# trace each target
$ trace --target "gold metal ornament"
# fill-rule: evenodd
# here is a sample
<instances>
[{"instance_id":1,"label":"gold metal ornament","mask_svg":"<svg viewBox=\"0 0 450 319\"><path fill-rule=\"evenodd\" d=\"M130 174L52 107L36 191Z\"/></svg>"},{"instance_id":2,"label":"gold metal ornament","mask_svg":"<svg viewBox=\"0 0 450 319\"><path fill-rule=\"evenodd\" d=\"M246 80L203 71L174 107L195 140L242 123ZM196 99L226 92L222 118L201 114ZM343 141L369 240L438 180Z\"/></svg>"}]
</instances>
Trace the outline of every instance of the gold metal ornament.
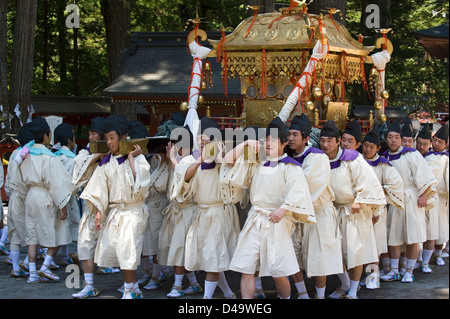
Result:
<instances>
[{"instance_id":1,"label":"gold metal ornament","mask_svg":"<svg viewBox=\"0 0 450 319\"><path fill-rule=\"evenodd\" d=\"M180 111L187 111L188 107L188 103L185 101L181 103L180 106Z\"/></svg>"},{"instance_id":2,"label":"gold metal ornament","mask_svg":"<svg viewBox=\"0 0 450 319\"><path fill-rule=\"evenodd\" d=\"M374 104L374 109L376 110L380 110L382 106L382 103L380 101L376 101Z\"/></svg>"},{"instance_id":3,"label":"gold metal ornament","mask_svg":"<svg viewBox=\"0 0 450 319\"><path fill-rule=\"evenodd\" d=\"M205 103L204 102L204 97L201 95L199 95L198 99L198 103L201 104Z\"/></svg>"},{"instance_id":4,"label":"gold metal ornament","mask_svg":"<svg viewBox=\"0 0 450 319\"><path fill-rule=\"evenodd\" d=\"M320 87L314 87L313 90L313 97L318 99L319 98L323 95L322 91Z\"/></svg>"},{"instance_id":5,"label":"gold metal ornament","mask_svg":"<svg viewBox=\"0 0 450 319\"><path fill-rule=\"evenodd\" d=\"M379 118L382 123L386 122L386 116L384 113L380 115Z\"/></svg>"},{"instance_id":6,"label":"gold metal ornament","mask_svg":"<svg viewBox=\"0 0 450 319\"><path fill-rule=\"evenodd\" d=\"M307 110L308 111L310 112L314 110L315 106L313 102L311 101L307 101L305 105L305 106Z\"/></svg>"},{"instance_id":7,"label":"gold metal ornament","mask_svg":"<svg viewBox=\"0 0 450 319\"><path fill-rule=\"evenodd\" d=\"M207 83L204 81L202 81L201 84L201 90L206 90L207 88Z\"/></svg>"},{"instance_id":8,"label":"gold metal ornament","mask_svg":"<svg viewBox=\"0 0 450 319\"><path fill-rule=\"evenodd\" d=\"M385 90L383 90L380 95L383 99L388 99L389 97L389 92Z\"/></svg>"}]
</instances>

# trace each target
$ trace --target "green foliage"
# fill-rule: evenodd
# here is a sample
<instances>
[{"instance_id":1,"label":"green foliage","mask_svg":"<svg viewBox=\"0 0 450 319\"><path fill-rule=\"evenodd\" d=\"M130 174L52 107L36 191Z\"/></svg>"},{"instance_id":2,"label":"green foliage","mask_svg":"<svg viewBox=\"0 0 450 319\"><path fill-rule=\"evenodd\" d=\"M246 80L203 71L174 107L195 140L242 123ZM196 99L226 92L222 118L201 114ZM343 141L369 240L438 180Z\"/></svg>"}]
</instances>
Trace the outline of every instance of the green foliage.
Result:
<instances>
[{"instance_id":1,"label":"green foliage","mask_svg":"<svg viewBox=\"0 0 450 319\"><path fill-rule=\"evenodd\" d=\"M424 109L432 113L438 103L449 103L449 85L448 60L443 60L427 57L426 51L414 37L411 32L438 26L448 21L449 3L429 0L423 1L407 0L409 1L397 1L392 7L392 14L393 18L392 27L394 34L392 40L394 47L394 52L387 71L386 84L391 96L391 105L410 106L409 110ZM446 18L441 14L446 13ZM438 12L439 14L432 14Z\"/></svg>"},{"instance_id":2,"label":"green foliage","mask_svg":"<svg viewBox=\"0 0 450 319\"><path fill-rule=\"evenodd\" d=\"M76 0L80 10L80 28L77 33L78 37L78 92L74 87L74 30L61 27L67 15L57 14L70 2L47 0L48 11L43 10L45 1L41 0L38 4L33 90L34 94L101 96L104 88L109 85L108 76L105 28L101 11L100 0ZM392 0L390 16L394 33L388 34L394 46L394 52L386 71L386 87L390 94L389 105L409 106L413 109L423 108L432 111L438 103L449 103L449 76L448 61L427 58L425 50L412 35L413 31L434 27L448 21L449 1L421 0ZM187 20L197 16L204 17L201 27L206 30L219 30L222 26L234 28L244 19L251 14L245 8L246 0L131 0L131 31L177 31L190 30L192 25L186 26ZM347 28L354 38L362 31L361 20L363 4L370 1L347 0ZM367 97L359 85L349 85L349 98L353 99L353 103L367 103ZM10 1L8 8L8 48L12 50L12 35L14 26L15 8L14 1ZM365 45L372 45L377 34L371 33L372 38L365 39ZM289 5L289 1L276 0L277 7ZM48 39L45 41L44 30L48 32ZM8 64L12 61L9 53ZM366 65L367 73L370 66Z\"/></svg>"},{"instance_id":3,"label":"green foliage","mask_svg":"<svg viewBox=\"0 0 450 319\"><path fill-rule=\"evenodd\" d=\"M429 57L425 50L412 34L412 32L438 26L448 21L449 2L430 0L392 0L390 15L392 22L390 26L393 31L387 35L394 45L394 51L390 61L386 67L386 88L390 94L389 105L402 107L407 112L414 112L420 109L433 113L438 104L449 102L449 78L448 59L442 60ZM362 8L361 1L353 0L347 0L347 28L356 40L358 34L364 30L360 23ZM364 41L364 45L372 45L377 35L373 32L367 35L372 36ZM361 96L352 92L351 96L355 98L354 104L361 103ZM366 72L368 71L366 64Z\"/></svg>"}]
</instances>

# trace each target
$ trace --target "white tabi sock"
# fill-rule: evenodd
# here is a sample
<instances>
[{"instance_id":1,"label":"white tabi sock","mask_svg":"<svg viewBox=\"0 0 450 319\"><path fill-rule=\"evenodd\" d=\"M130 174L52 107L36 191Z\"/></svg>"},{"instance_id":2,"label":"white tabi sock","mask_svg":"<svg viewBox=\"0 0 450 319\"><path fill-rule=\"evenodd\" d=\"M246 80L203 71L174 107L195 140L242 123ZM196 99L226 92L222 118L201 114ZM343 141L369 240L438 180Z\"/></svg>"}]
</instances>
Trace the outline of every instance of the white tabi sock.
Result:
<instances>
[{"instance_id":1,"label":"white tabi sock","mask_svg":"<svg viewBox=\"0 0 450 319\"><path fill-rule=\"evenodd\" d=\"M134 285L133 282L129 283L126 283L126 281L124 287L126 292L127 290L128 292L132 291Z\"/></svg>"},{"instance_id":2,"label":"white tabi sock","mask_svg":"<svg viewBox=\"0 0 450 319\"><path fill-rule=\"evenodd\" d=\"M399 265L399 259L390 259L390 266L393 271L397 273L398 273Z\"/></svg>"},{"instance_id":3,"label":"white tabi sock","mask_svg":"<svg viewBox=\"0 0 450 319\"><path fill-rule=\"evenodd\" d=\"M20 271L19 262L20 255L20 251L15 251L11 250L9 256L10 257L12 262L14 272L15 271Z\"/></svg>"},{"instance_id":4,"label":"white tabi sock","mask_svg":"<svg viewBox=\"0 0 450 319\"><path fill-rule=\"evenodd\" d=\"M86 285L89 289L93 289L94 288L93 284L94 286L94 274L92 273L84 273L84 278Z\"/></svg>"},{"instance_id":5,"label":"white tabi sock","mask_svg":"<svg viewBox=\"0 0 450 319\"><path fill-rule=\"evenodd\" d=\"M190 285L194 285L197 284L197 280L195 274L195 272L193 271L191 272L186 274L186 276L190 284Z\"/></svg>"},{"instance_id":6,"label":"white tabi sock","mask_svg":"<svg viewBox=\"0 0 450 319\"><path fill-rule=\"evenodd\" d=\"M317 286L315 287L316 291L316 295L319 297L324 297L326 288L326 286L322 288L318 288Z\"/></svg>"},{"instance_id":7,"label":"white tabi sock","mask_svg":"<svg viewBox=\"0 0 450 319\"><path fill-rule=\"evenodd\" d=\"M225 299L226 298L232 297L233 293L229 286L225 276L224 272L220 272L219 275L218 286L222 291L224 295Z\"/></svg>"},{"instance_id":8,"label":"white tabi sock","mask_svg":"<svg viewBox=\"0 0 450 319\"><path fill-rule=\"evenodd\" d=\"M338 274L337 275L341 282L341 286L342 290L347 291L350 287L350 281L347 270L346 272L345 270L344 273Z\"/></svg>"},{"instance_id":9,"label":"white tabi sock","mask_svg":"<svg viewBox=\"0 0 450 319\"><path fill-rule=\"evenodd\" d=\"M45 270L49 269L49 267L52 261L53 261L53 257L47 254L45 257L43 264L41 268L41 270Z\"/></svg>"},{"instance_id":10,"label":"white tabi sock","mask_svg":"<svg viewBox=\"0 0 450 319\"><path fill-rule=\"evenodd\" d=\"M8 226L4 226L3 230L2 228L2 233L0 241L4 244L4 243L6 240L8 236Z\"/></svg>"},{"instance_id":11,"label":"white tabi sock","mask_svg":"<svg viewBox=\"0 0 450 319\"><path fill-rule=\"evenodd\" d=\"M218 284L218 282L216 281L207 281L205 280L204 298L205 299L212 299L212 297Z\"/></svg>"},{"instance_id":12,"label":"white tabi sock","mask_svg":"<svg viewBox=\"0 0 450 319\"><path fill-rule=\"evenodd\" d=\"M29 262L29 270L30 276L35 277L37 277L36 270L36 263L34 262Z\"/></svg>"},{"instance_id":13,"label":"white tabi sock","mask_svg":"<svg viewBox=\"0 0 450 319\"><path fill-rule=\"evenodd\" d=\"M423 260L422 258L423 262L423 263L428 264L433 253L433 250L428 250L424 249L422 254Z\"/></svg>"},{"instance_id":14,"label":"white tabi sock","mask_svg":"<svg viewBox=\"0 0 450 319\"><path fill-rule=\"evenodd\" d=\"M417 260L418 259L407 259L406 261L406 265L407 269L414 269L414 266Z\"/></svg>"},{"instance_id":15,"label":"white tabi sock","mask_svg":"<svg viewBox=\"0 0 450 319\"><path fill-rule=\"evenodd\" d=\"M357 281L350 280L350 288L347 294L349 296L356 297L358 285L359 285L359 280Z\"/></svg>"},{"instance_id":16,"label":"white tabi sock","mask_svg":"<svg viewBox=\"0 0 450 319\"><path fill-rule=\"evenodd\" d=\"M297 292L300 293L302 293L307 292L306 288L305 283L304 281L300 281L302 282L295 283L295 287L297 288Z\"/></svg>"},{"instance_id":17,"label":"white tabi sock","mask_svg":"<svg viewBox=\"0 0 450 319\"><path fill-rule=\"evenodd\" d=\"M175 278L174 283L175 286L180 287L182 286L182 283L184 275L182 274L178 275L180 274L175 274Z\"/></svg>"}]
</instances>

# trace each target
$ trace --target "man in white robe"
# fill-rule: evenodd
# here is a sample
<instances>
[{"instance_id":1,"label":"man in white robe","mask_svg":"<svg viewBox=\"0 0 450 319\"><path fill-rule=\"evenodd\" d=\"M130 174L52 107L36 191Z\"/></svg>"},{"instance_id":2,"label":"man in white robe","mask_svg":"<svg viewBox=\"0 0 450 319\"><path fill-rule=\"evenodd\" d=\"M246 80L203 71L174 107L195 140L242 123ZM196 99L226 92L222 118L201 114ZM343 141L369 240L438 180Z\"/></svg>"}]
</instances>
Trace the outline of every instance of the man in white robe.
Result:
<instances>
[{"instance_id":1,"label":"man in white robe","mask_svg":"<svg viewBox=\"0 0 450 319\"><path fill-rule=\"evenodd\" d=\"M426 241L422 243L415 269L418 267L422 273L431 273L432 271L429 262L433 254L435 243L439 236L439 197L436 191L433 198L435 202L434 207L426 211ZM433 152L430 152L432 141L432 132L429 124L423 125L416 138L416 150L424 157L435 177L437 181L443 173L443 168L441 161L441 157Z\"/></svg>"},{"instance_id":2,"label":"man in white robe","mask_svg":"<svg viewBox=\"0 0 450 319\"><path fill-rule=\"evenodd\" d=\"M339 277L343 286L330 295L331 298L345 298L353 299L357 298L357 290L362 273L364 264L368 264L378 261L376 243L372 220L373 215L379 210L381 206L387 203L381 186L374 172L363 158L357 151L349 149L343 149L339 147L340 139L340 133L334 121L327 121L321 129L320 140L320 147L329 157L331 169L331 186L335 194L334 204L337 210L342 234L342 243L344 258L344 265L348 271L348 278L345 273Z\"/></svg>"},{"instance_id":3,"label":"man in white robe","mask_svg":"<svg viewBox=\"0 0 450 319\"><path fill-rule=\"evenodd\" d=\"M162 272L162 267L157 257L159 246L158 240L159 232L163 217L163 212L168 204L166 193L168 184L169 169L169 164L165 157L166 147L162 144L170 142L166 137L156 138L156 144L154 148L153 146L155 139L151 137L147 146L148 154L145 156L150 166L150 177L149 194L145 201L148 213L148 222L145 229L143 246L142 250L141 263L144 268L144 276L138 280L138 284L149 290L160 288L160 280L164 280L167 276L169 272ZM137 139L148 138L149 133L141 121L136 120L128 123L129 129L128 136L132 139Z\"/></svg>"},{"instance_id":4,"label":"man in white robe","mask_svg":"<svg viewBox=\"0 0 450 319\"><path fill-rule=\"evenodd\" d=\"M142 295L136 280L136 270L140 262L140 257L142 252L144 231L148 222L147 209L145 202L148 192L150 180L149 166L139 146L135 144L135 149L127 155L120 154L119 144L121 139L126 139L128 130L128 122L121 116L108 116L105 120L105 136L110 153L102 159L86 187L81 195L82 198L90 202L97 210L96 221L96 227L101 230L96 248L94 260L100 267L120 267L124 275L124 288L123 299L141 299ZM107 211L107 217L102 227L101 220Z\"/></svg>"},{"instance_id":5,"label":"man in white robe","mask_svg":"<svg viewBox=\"0 0 450 319\"><path fill-rule=\"evenodd\" d=\"M36 283L42 281L41 277L51 281L56 281L60 279L49 268L57 251L59 246L68 244L72 241L68 227L66 207L75 189L72 184L70 176L58 158L47 148L51 140L51 130L44 118L36 116L31 123L30 129L35 140L27 144L30 148L28 156L20 164L20 174L24 184L28 189L25 201L25 208L26 214L25 219L26 241L28 246L29 268L30 275L28 279L28 283ZM47 254L40 270L36 272L36 256L38 245L48 248Z\"/></svg>"},{"instance_id":6,"label":"man in white robe","mask_svg":"<svg viewBox=\"0 0 450 319\"><path fill-rule=\"evenodd\" d=\"M170 144L168 150L171 163L167 196L169 199L169 204L164 212L164 219L161 226L159 234L159 254L158 258L161 263L165 265L174 267L174 283L167 297L172 298L176 298L202 292L203 288L198 283L196 277L195 272L185 270L185 246L186 236L195 213L195 204L192 198L180 203L175 199L170 199L170 195L174 184L173 179L175 166L185 157L191 155L193 144L193 140L192 133L187 125L182 129L181 140L178 136L176 145ZM183 278L185 274L189 281L189 286L185 289L182 288Z\"/></svg>"},{"instance_id":7,"label":"man in white robe","mask_svg":"<svg viewBox=\"0 0 450 319\"><path fill-rule=\"evenodd\" d=\"M385 158L378 155L381 142L377 126L365 135L362 145L362 153L366 161L373 169L377 177L380 182L386 197L387 203L401 209L404 209L404 203L403 180L395 168ZM379 212L374 214L374 229L376 238L377 252L381 259L384 274L389 271L389 263L387 243L387 205L379 208L381 208ZM379 288L379 278L380 274L378 265L380 264L377 261L371 269L371 273L365 279L364 283L367 289L374 289Z\"/></svg>"},{"instance_id":8,"label":"man in white robe","mask_svg":"<svg viewBox=\"0 0 450 319\"><path fill-rule=\"evenodd\" d=\"M72 297L80 299L95 297L100 293L94 286L94 272L95 268L94 257L99 234L99 230L97 229L95 224L96 210L92 203L88 201L82 200L82 204L83 212L79 223L77 247L78 258L82 263L85 285L82 290L76 293L72 294ZM105 154L92 154L89 147L80 150L74 161L73 177L72 182L77 188L82 189L86 186L98 165L101 159ZM99 141L104 139L104 117L96 117L91 120L91 125L89 133L89 142Z\"/></svg>"},{"instance_id":9,"label":"man in white robe","mask_svg":"<svg viewBox=\"0 0 450 319\"><path fill-rule=\"evenodd\" d=\"M230 269L241 273L241 290L242 298L249 299L254 298L255 284L254 275L259 272L259 277L270 276L274 278L279 296L283 299L290 299L290 284L287 276L298 273L299 268L291 237L294 230L294 222L315 223L316 221L309 188L303 172L298 162L284 153L284 148L287 144L287 128L277 116L269 125L266 131L265 151L268 157L266 161L249 162L245 160L244 149L248 145L256 154L259 150L259 141L249 140L240 144L226 155L224 162L234 164L224 181L235 187L250 188L250 201L252 205L246 221L240 234L235 253L231 262Z\"/></svg>"},{"instance_id":10,"label":"man in white robe","mask_svg":"<svg viewBox=\"0 0 450 319\"><path fill-rule=\"evenodd\" d=\"M439 204L438 209L438 222L439 226L438 237L435 242L434 254L436 258L436 264L440 266L445 265L445 263L441 256L441 252L445 245L449 239L449 152L445 149L449 136L448 124L445 124L440 128L432 138L432 149L425 158L434 157L438 159L434 162L439 162L439 170L436 170L435 176L438 181L436 188L437 191Z\"/></svg>"},{"instance_id":11,"label":"man in white robe","mask_svg":"<svg viewBox=\"0 0 450 319\"><path fill-rule=\"evenodd\" d=\"M231 260L234 253L240 229L237 210L233 202L224 202L224 196L220 183L220 173L222 164L223 148L215 146L213 155L206 151L210 146L221 145L215 141L221 140L221 132L216 122L203 116L200 123L200 128L197 135L197 141L198 149L194 150L192 154L183 158L175 167L171 198L181 202L191 199L196 203L196 211L186 237L185 252L185 268L190 271L201 270L207 272L204 289L204 298L208 300L212 297L217 286L223 290L226 298L235 298L230 293L229 289L219 282L220 274L229 269ZM228 290L226 294L224 289Z\"/></svg>"},{"instance_id":12,"label":"man in white robe","mask_svg":"<svg viewBox=\"0 0 450 319\"><path fill-rule=\"evenodd\" d=\"M314 298L321 299L325 298L326 276L343 272L341 237L336 210L333 204L334 196L330 181L331 171L328 158L324 152L308 145L309 137L312 127L311 123L306 114L293 117L289 131L288 141L289 147L294 153L292 157L301 165L307 181L313 203L317 223L302 224L298 222L293 237L300 268L305 270L308 277L314 277L316 293ZM298 289L299 298L305 298L307 294L304 284L302 272L301 271L292 277ZM303 225L303 232L299 227Z\"/></svg>"},{"instance_id":13,"label":"man in white robe","mask_svg":"<svg viewBox=\"0 0 450 319\"><path fill-rule=\"evenodd\" d=\"M386 275L379 277L383 281L388 281L401 280L403 282L414 282L413 269L419 254L419 243L426 241L426 230L425 211L432 208L434 205L433 197L436 191L436 186L437 182L431 170L422 155L414 149L401 146L401 130L398 121L388 125L388 131L386 137L386 141L388 148L382 155L395 167L403 179L404 187L404 191L405 209L399 209L394 206L389 206L388 213L388 249L391 270ZM400 280L399 265L399 261L401 252L401 247L406 243L406 271Z\"/></svg>"},{"instance_id":14,"label":"man in white robe","mask_svg":"<svg viewBox=\"0 0 450 319\"><path fill-rule=\"evenodd\" d=\"M69 174L72 178L73 173L75 153L73 152L76 145L76 140L72 126L66 123L62 123L56 127L54 131L54 139L55 143L58 143L62 146L55 153L59 158ZM70 233L73 241L78 241L78 231L80 219L80 211L78 203L78 195L75 191L66 207L67 211L67 219ZM62 265L67 265L73 263L73 261L69 254L67 245L64 245L59 248L63 256Z\"/></svg>"},{"instance_id":15,"label":"man in white robe","mask_svg":"<svg viewBox=\"0 0 450 319\"><path fill-rule=\"evenodd\" d=\"M10 241L10 252L9 256L11 259L13 268L11 272L11 277L21 277L28 276L28 255L22 263L19 263L20 251L20 247L26 247L25 234L25 199L28 189L24 184L20 174L21 174L19 169L20 153L23 147L34 138L30 130L29 130L31 123L28 123L19 129L17 137L21 146L12 152L9 160L7 174L5 180L4 188L7 196L8 196L8 214L7 218L8 222L8 234ZM18 174L20 176L14 176Z\"/></svg>"}]
</instances>

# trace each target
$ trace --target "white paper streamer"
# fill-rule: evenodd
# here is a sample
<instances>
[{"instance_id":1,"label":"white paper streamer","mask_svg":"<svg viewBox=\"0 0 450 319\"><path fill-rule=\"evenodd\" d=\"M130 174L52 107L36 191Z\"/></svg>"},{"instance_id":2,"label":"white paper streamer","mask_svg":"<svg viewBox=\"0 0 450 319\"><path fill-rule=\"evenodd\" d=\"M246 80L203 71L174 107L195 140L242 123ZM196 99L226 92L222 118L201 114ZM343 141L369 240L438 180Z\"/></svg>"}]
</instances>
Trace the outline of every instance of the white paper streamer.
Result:
<instances>
[{"instance_id":1,"label":"white paper streamer","mask_svg":"<svg viewBox=\"0 0 450 319\"><path fill-rule=\"evenodd\" d=\"M211 50L210 49L200 45L195 41L194 41L189 44L189 48L192 56L194 60L192 71L192 75L189 92L188 111L185 121L184 125L188 125L194 137L197 136L198 129L199 123L199 119L197 111L198 103L198 98L200 94L200 90L203 59L207 57ZM198 148L195 142L194 144L194 148Z\"/></svg>"},{"instance_id":2,"label":"white paper streamer","mask_svg":"<svg viewBox=\"0 0 450 319\"><path fill-rule=\"evenodd\" d=\"M307 84L307 74L302 74L296 85L288 97L278 116L284 123L287 121L291 113L298 102L298 100ZM304 72L308 72L309 74L313 73L317 63L321 60L327 55L328 51L328 43L324 46L319 39L314 46L312 55L307 65L304 70Z\"/></svg>"}]
</instances>

